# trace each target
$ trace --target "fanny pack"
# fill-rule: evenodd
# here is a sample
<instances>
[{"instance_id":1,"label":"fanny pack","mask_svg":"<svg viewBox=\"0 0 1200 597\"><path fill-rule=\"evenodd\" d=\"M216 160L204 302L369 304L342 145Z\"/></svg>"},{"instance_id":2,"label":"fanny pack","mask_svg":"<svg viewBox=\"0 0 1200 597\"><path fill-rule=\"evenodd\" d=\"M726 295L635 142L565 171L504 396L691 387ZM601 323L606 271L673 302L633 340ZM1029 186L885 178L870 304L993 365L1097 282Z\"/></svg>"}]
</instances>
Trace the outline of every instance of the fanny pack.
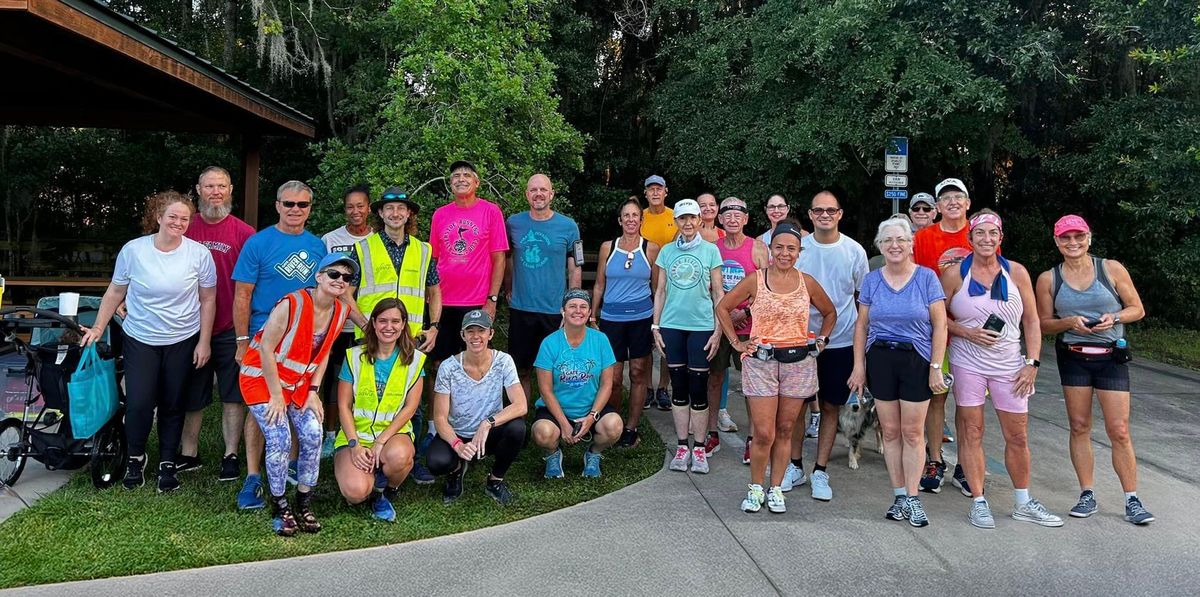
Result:
<instances>
[{"instance_id":1,"label":"fanny pack","mask_svg":"<svg viewBox=\"0 0 1200 597\"><path fill-rule=\"evenodd\" d=\"M1083 342L1069 344L1061 341L1056 342L1056 347L1067 356L1074 359L1088 362L1112 360L1119 364L1126 363L1132 360L1132 356L1128 346L1124 348L1117 348L1115 342Z\"/></svg>"},{"instance_id":2,"label":"fanny pack","mask_svg":"<svg viewBox=\"0 0 1200 597\"><path fill-rule=\"evenodd\" d=\"M911 342L888 340L879 339L872 343L871 348L879 348L887 350L915 352L915 348Z\"/></svg>"},{"instance_id":3,"label":"fanny pack","mask_svg":"<svg viewBox=\"0 0 1200 597\"><path fill-rule=\"evenodd\" d=\"M815 351L807 345L782 348L768 348L760 346L756 349L755 358L765 361L774 360L782 364L796 363L807 357L810 353Z\"/></svg>"}]
</instances>

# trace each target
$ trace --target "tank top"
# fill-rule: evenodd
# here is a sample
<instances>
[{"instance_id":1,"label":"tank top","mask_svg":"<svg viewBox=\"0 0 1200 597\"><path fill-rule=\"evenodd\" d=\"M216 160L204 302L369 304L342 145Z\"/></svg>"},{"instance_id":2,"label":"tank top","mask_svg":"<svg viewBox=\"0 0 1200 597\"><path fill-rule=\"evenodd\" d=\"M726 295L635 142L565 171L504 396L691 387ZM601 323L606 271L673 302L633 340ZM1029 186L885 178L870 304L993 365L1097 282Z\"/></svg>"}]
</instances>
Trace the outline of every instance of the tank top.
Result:
<instances>
[{"instance_id":1,"label":"tank top","mask_svg":"<svg viewBox=\"0 0 1200 597\"><path fill-rule=\"evenodd\" d=\"M792 292L785 294L773 292L766 286L767 270L761 270L757 276L757 294L754 302L751 306L752 317L755 322L751 332L751 339L758 344L772 344L776 347L791 347L807 344L810 297L801 272L799 286Z\"/></svg>"},{"instance_id":2,"label":"tank top","mask_svg":"<svg viewBox=\"0 0 1200 597\"><path fill-rule=\"evenodd\" d=\"M1091 284L1082 291L1074 289L1061 278L1061 266L1056 266L1054 272L1062 282L1054 299L1054 309L1056 317L1082 316L1089 319L1098 319L1105 314L1118 312L1123 306L1112 287L1103 268L1103 259L1093 257L1095 273ZM1124 336L1124 324L1116 324L1110 329L1087 335L1081 335L1069 330L1062 335L1062 341L1069 344L1080 343L1114 342Z\"/></svg>"},{"instance_id":3,"label":"tank top","mask_svg":"<svg viewBox=\"0 0 1200 597\"><path fill-rule=\"evenodd\" d=\"M740 247L733 249L726 248L724 239L716 243L722 260L721 272L722 276L722 285L725 292L729 292L750 273L756 270L753 258L754 239L745 237ZM747 318L743 324L734 331L741 335L750 334L752 327L752 318ZM750 302L745 301L738 305L738 308L745 308Z\"/></svg>"},{"instance_id":4,"label":"tank top","mask_svg":"<svg viewBox=\"0 0 1200 597\"><path fill-rule=\"evenodd\" d=\"M638 246L632 251L622 250L619 246L620 238L614 240L609 257L604 266L606 281L601 308L600 318L608 321L621 322L635 321L651 317L653 313L653 301L650 288L651 266L645 254L646 239L639 237Z\"/></svg>"},{"instance_id":5,"label":"tank top","mask_svg":"<svg viewBox=\"0 0 1200 597\"><path fill-rule=\"evenodd\" d=\"M950 364L986 375L1013 375L1025 365L1020 349L1020 325L1023 312L1023 304L1018 290L1009 273L1001 269L1009 288L1007 301L993 300L989 294L970 296L968 290L970 279L964 280L960 289L952 296L948 306L951 316L962 325L976 328L981 327L991 314L995 314L1006 323L996 345L991 347L979 346L959 336L950 336Z\"/></svg>"}]
</instances>

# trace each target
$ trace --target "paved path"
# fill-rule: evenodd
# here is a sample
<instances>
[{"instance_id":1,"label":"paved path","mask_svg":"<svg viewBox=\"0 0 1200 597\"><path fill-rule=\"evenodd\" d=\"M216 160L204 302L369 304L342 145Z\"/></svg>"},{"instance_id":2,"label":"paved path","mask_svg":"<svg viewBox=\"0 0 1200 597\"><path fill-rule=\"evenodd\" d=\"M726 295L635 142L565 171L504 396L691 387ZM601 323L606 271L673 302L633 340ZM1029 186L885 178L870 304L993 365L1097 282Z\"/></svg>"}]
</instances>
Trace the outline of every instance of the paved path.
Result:
<instances>
[{"instance_id":1,"label":"paved path","mask_svg":"<svg viewBox=\"0 0 1200 597\"><path fill-rule=\"evenodd\" d=\"M998 529L976 530L965 521L970 501L952 488L924 499L932 524L923 530L882 519L891 496L881 457L870 450L858 472L846 468L845 449L839 441L830 465L835 498L830 504L812 501L805 485L788 494L788 513L747 515L738 510L749 472L739 461L741 443L737 436L723 433L724 449L712 459L713 472L705 476L663 471L638 484L584 504L499 527L407 544L300 558L23 589L20 595L142 595L232 593L255 595L297 594L534 595L697 595L718 593L731 595L804 594L843 595L911 593L1196 595L1195 571L1200 568L1200 525L1189 506L1200 501L1199 374L1139 360L1134 369L1133 431L1140 459L1140 494L1159 522L1140 529L1122 521L1122 495L1111 467L1102 425L1094 436L1100 514L1086 520L1069 519L1062 529L1046 529L1007 518L1011 497L994 416L988 415L987 449L993 460L988 485ZM1079 492L1067 455L1066 417L1051 353L1041 375L1030 418L1034 495L1064 517ZM650 418L666 438L671 435L667 414L654 411ZM739 423L746 422L740 396L730 402Z\"/></svg>"}]
</instances>

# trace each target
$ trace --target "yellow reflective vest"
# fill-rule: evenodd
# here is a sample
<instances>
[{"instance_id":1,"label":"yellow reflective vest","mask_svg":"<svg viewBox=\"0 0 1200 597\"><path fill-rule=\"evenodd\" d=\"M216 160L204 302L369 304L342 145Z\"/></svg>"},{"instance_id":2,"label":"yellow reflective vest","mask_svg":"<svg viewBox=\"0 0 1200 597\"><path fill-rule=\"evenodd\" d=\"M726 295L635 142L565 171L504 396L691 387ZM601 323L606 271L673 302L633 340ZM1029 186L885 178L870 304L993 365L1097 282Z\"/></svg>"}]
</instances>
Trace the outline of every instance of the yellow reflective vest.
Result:
<instances>
[{"instance_id":1,"label":"yellow reflective vest","mask_svg":"<svg viewBox=\"0 0 1200 597\"><path fill-rule=\"evenodd\" d=\"M396 271L381 237L384 232L376 232L356 244L355 248L360 266L360 280L356 302L361 313L369 319L375 305L385 298L391 297L400 299L408 313L410 333L415 337L420 334L424 320L427 274L432 254L430 245L408 234L408 245L404 252L400 272ZM362 329L355 329L356 339L361 339L363 335Z\"/></svg>"},{"instance_id":2,"label":"yellow reflective vest","mask_svg":"<svg viewBox=\"0 0 1200 597\"><path fill-rule=\"evenodd\" d=\"M378 394L374 366L363 358L365 346L357 346L347 350L346 357L353 381L354 395L353 411L356 433L360 444L368 447L372 446L377 437L389 427L403 408L406 396L420 377L427 356L419 351L414 351L412 362L407 366L397 359L384 386L383 395ZM335 441L335 448L347 445L348 439L344 431L339 431ZM410 433L413 425L410 419L397 433Z\"/></svg>"}]
</instances>

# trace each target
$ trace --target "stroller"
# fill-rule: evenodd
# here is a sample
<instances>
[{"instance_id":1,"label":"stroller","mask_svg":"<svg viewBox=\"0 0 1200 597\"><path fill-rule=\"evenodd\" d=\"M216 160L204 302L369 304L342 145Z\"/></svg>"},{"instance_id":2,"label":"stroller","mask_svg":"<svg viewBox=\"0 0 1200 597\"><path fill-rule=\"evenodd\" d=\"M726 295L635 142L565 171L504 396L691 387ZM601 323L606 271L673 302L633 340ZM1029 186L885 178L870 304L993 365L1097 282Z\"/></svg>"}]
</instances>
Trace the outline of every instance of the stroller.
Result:
<instances>
[{"instance_id":1,"label":"stroller","mask_svg":"<svg viewBox=\"0 0 1200 597\"><path fill-rule=\"evenodd\" d=\"M0 355L16 354L25 356L24 366L11 366L0 372L10 377L24 376L26 389L21 418L9 417L0 421L0 486L14 484L22 473L29 457L42 462L48 470L76 470L89 463L93 485L101 490L121 480L126 457L124 434L124 395L118 382L119 406L115 413L94 436L75 438L70 423L67 385L81 358L83 350L78 344L82 333L80 325L93 325L101 300L97 297L80 297L78 316L74 319L58 314L58 296L39 299L37 307L17 306L0 310ZM120 319L116 316L97 345L98 354L105 359L116 358L117 380L122 379L123 369L120 357ZM29 337L28 343L21 337L27 332Z\"/></svg>"}]
</instances>

